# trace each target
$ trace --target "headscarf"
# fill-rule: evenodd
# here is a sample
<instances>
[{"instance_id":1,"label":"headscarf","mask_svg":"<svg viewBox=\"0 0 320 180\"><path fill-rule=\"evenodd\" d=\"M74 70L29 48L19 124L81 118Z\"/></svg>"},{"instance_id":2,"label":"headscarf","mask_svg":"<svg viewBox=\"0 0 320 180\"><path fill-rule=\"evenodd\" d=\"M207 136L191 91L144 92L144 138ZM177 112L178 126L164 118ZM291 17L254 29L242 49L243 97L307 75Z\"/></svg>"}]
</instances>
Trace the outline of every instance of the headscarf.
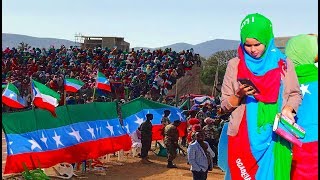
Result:
<instances>
[{"instance_id":1,"label":"headscarf","mask_svg":"<svg viewBox=\"0 0 320 180\"><path fill-rule=\"evenodd\" d=\"M298 78L300 84L303 84L307 82L316 81L318 80L318 68L314 65L316 57L317 59L318 53L318 40L317 36L313 35L310 35L302 34L291 38L287 43L285 50L286 55L291 59L295 67L295 68Z\"/></svg>"},{"instance_id":2,"label":"headscarf","mask_svg":"<svg viewBox=\"0 0 320 180\"><path fill-rule=\"evenodd\" d=\"M286 45L285 52L286 55L290 58L293 63L295 67L300 65L309 64L313 64L315 63L315 59L318 54L318 42L317 37L313 35L302 34L296 36L289 39Z\"/></svg>"},{"instance_id":3,"label":"headscarf","mask_svg":"<svg viewBox=\"0 0 320 180\"><path fill-rule=\"evenodd\" d=\"M270 20L262 15L257 13L253 14L248 14L242 21L240 29L241 42L241 46L244 53L245 61L247 66L252 73L259 76L263 75L270 70L274 69L278 67L278 63L280 59L286 59L286 56L275 46L274 41L274 37L272 28L272 24ZM257 40L261 43L265 45L265 51L260 58L254 58L249 55L245 50L244 45L246 38L253 38Z\"/></svg>"}]
</instances>

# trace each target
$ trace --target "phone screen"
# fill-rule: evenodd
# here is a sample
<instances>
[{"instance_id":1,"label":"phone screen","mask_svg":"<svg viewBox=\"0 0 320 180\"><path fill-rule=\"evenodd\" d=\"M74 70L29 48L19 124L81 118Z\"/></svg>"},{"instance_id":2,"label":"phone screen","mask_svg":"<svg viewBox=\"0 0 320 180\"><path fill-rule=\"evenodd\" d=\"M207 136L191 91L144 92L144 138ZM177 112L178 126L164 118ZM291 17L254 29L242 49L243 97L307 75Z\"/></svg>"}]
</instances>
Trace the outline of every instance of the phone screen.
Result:
<instances>
[{"instance_id":1,"label":"phone screen","mask_svg":"<svg viewBox=\"0 0 320 180\"><path fill-rule=\"evenodd\" d=\"M257 92L258 93L260 93L259 89L258 89L250 79L244 78L242 79L238 79L238 80L241 84L245 84L250 86L254 88Z\"/></svg>"}]
</instances>

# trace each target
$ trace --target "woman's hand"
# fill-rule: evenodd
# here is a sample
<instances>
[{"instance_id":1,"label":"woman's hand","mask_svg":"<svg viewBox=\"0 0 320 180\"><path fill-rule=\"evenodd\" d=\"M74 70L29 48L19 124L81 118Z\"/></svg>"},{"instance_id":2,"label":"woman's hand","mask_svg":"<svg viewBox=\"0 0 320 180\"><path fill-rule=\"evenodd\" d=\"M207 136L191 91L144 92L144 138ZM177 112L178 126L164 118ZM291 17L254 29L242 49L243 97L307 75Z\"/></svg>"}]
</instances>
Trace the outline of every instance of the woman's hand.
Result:
<instances>
[{"instance_id":1,"label":"woman's hand","mask_svg":"<svg viewBox=\"0 0 320 180\"><path fill-rule=\"evenodd\" d=\"M246 84L240 84L239 89L236 91L235 95L240 98L242 98L247 95L255 95L256 91L253 87Z\"/></svg>"},{"instance_id":2,"label":"woman's hand","mask_svg":"<svg viewBox=\"0 0 320 180\"><path fill-rule=\"evenodd\" d=\"M282 110L281 114L285 116L294 122L295 122L293 111L293 108L290 106L286 105Z\"/></svg>"}]
</instances>

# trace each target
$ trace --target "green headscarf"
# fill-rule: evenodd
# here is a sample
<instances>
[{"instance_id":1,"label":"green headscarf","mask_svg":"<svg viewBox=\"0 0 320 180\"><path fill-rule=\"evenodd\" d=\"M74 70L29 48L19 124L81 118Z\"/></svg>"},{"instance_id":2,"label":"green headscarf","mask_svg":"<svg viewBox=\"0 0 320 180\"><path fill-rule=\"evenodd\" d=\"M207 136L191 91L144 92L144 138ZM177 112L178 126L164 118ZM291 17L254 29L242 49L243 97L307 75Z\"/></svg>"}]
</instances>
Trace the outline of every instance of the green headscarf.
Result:
<instances>
[{"instance_id":1,"label":"green headscarf","mask_svg":"<svg viewBox=\"0 0 320 180\"><path fill-rule=\"evenodd\" d=\"M285 48L285 53L288 57L293 63L295 67L301 65L309 64L313 64L315 63L315 59L318 54L318 41L316 36L304 34L302 34L291 38L288 41Z\"/></svg>"},{"instance_id":2,"label":"green headscarf","mask_svg":"<svg viewBox=\"0 0 320 180\"><path fill-rule=\"evenodd\" d=\"M242 21L241 23L240 30L241 41L243 44L246 40L246 38L252 38L256 39L260 42L266 46L268 46L268 44L273 37L274 37L273 33L272 24L270 20L264 16L258 13L254 13L256 14L250 14L245 17Z\"/></svg>"}]
</instances>

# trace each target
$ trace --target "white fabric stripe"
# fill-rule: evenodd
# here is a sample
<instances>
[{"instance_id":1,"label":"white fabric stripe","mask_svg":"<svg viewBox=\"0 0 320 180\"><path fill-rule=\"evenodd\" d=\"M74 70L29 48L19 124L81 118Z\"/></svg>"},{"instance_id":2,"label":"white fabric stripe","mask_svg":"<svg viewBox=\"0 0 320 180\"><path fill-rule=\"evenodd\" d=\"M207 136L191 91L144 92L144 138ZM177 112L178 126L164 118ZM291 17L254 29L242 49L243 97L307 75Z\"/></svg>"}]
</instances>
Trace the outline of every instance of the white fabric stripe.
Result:
<instances>
[{"instance_id":1,"label":"white fabric stripe","mask_svg":"<svg viewBox=\"0 0 320 180\"><path fill-rule=\"evenodd\" d=\"M58 100L55 98L51 96L41 93L37 87L35 87L35 89L37 93L35 97L33 99L33 101L36 96L37 97L42 98L43 102L46 102L54 106L55 107L57 107L59 104Z\"/></svg>"}]
</instances>

